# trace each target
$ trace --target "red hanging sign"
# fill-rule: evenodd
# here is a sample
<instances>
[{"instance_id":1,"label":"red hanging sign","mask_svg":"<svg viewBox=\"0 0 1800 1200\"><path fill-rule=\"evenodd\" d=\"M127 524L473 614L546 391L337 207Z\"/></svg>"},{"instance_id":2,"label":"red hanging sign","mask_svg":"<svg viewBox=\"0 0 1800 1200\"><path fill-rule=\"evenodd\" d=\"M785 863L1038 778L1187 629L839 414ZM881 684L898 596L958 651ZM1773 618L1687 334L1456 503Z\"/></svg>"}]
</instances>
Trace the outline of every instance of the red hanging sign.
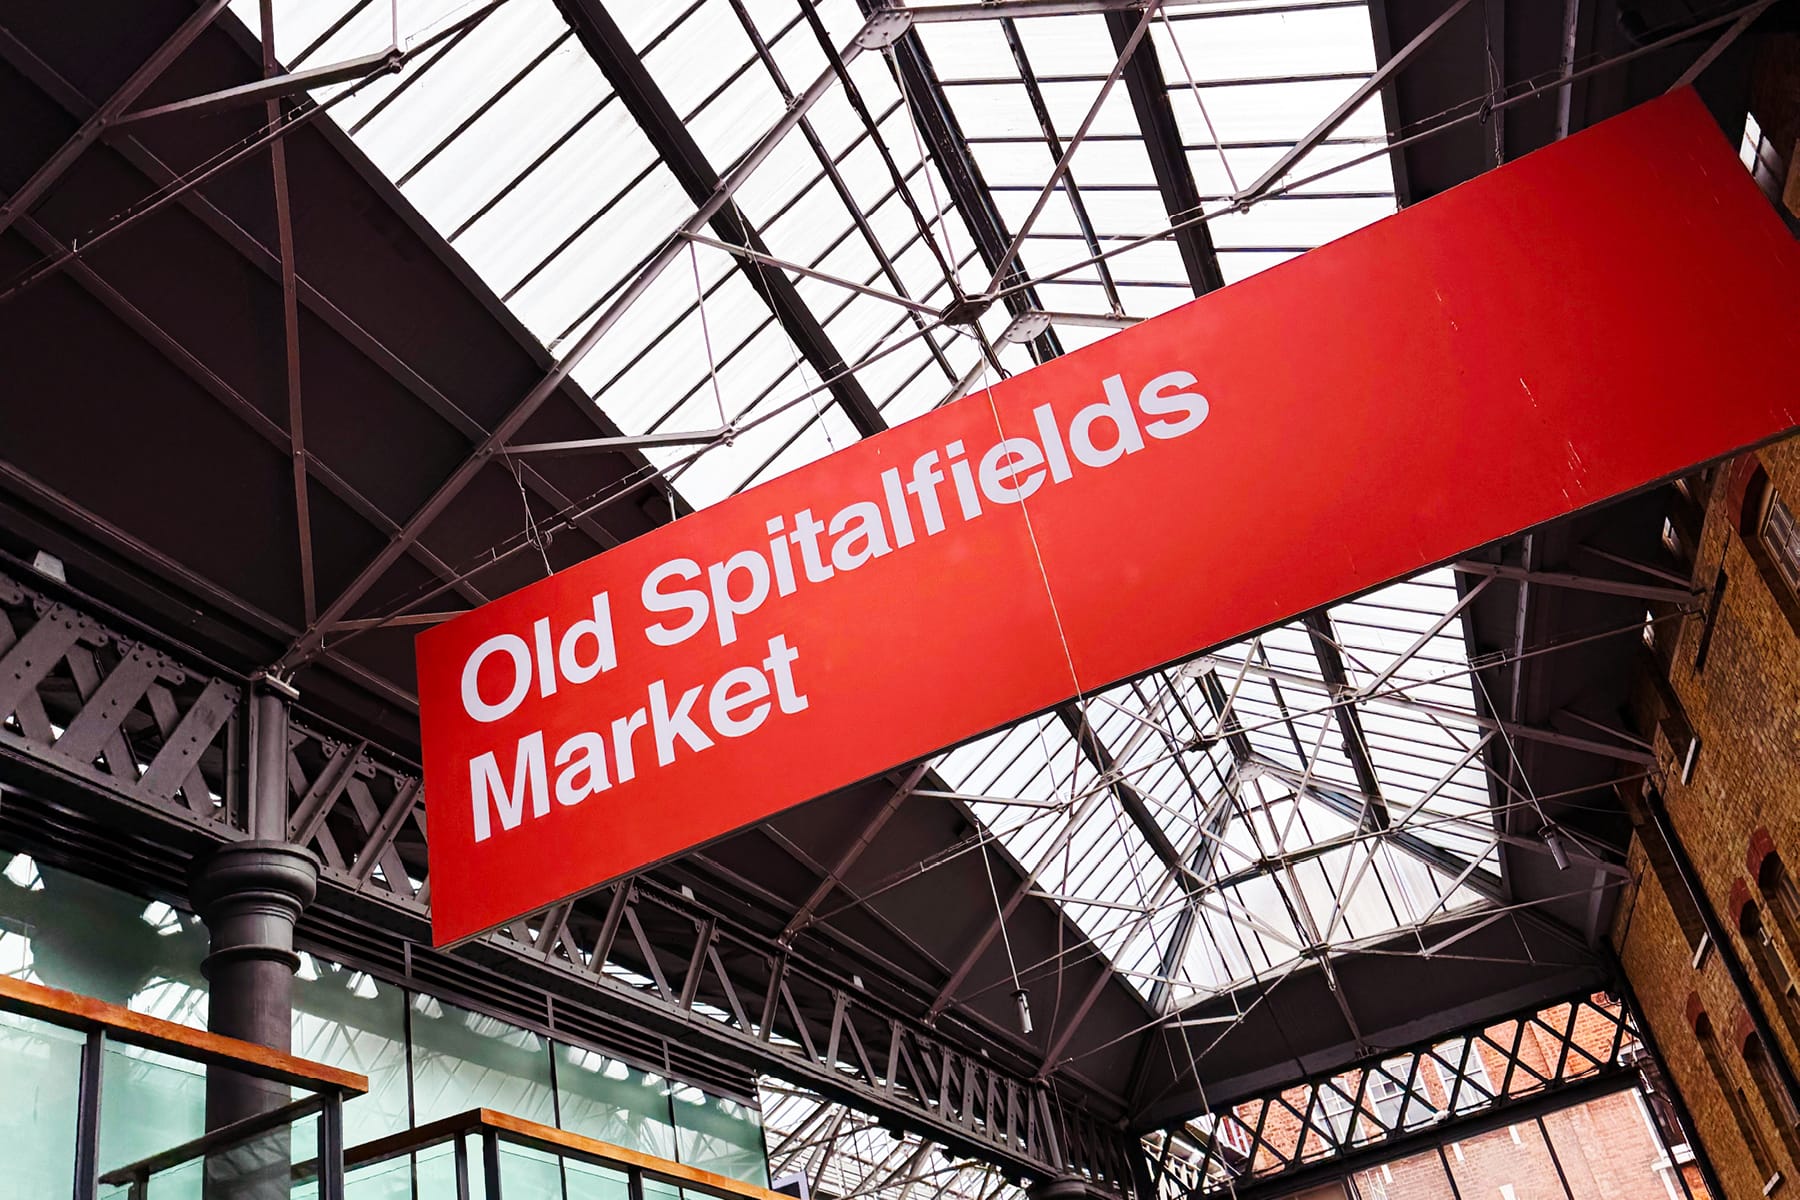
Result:
<instances>
[{"instance_id":1,"label":"red hanging sign","mask_svg":"<svg viewBox=\"0 0 1800 1200\"><path fill-rule=\"evenodd\" d=\"M831 791L1168 662L1192 655L1789 430L1800 407L1800 251L1691 91L1631 111L1315 251L810 464L424 633L417 640L429 818L434 940L453 943Z\"/></svg>"}]
</instances>

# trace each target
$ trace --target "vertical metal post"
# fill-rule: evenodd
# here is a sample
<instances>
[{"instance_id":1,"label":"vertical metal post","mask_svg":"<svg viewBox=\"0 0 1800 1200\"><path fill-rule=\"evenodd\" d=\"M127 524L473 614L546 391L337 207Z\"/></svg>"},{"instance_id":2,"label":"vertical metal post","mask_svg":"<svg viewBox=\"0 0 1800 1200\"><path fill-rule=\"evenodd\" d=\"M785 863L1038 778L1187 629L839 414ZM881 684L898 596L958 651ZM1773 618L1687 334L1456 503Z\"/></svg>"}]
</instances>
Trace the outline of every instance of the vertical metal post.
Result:
<instances>
[{"instance_id":1,"label":"vertical metal post","mask_svg":"<svg viewBox=\"0 0 1800 1200\"><path fill-rule=\"evenodd\" d=\"M1461 1193L1457 1186L1448 1156L1444 1150L1444 1146L1440 1143L1437 1147L1446 1182L1449 1187L1453 1200L1461 1200Z\"/></svg>"},{"instance_id":2,"label":"vertical metal post","mask_svg":"<svg viewBox=\"0 0 1800 1200\"><path fill-rule=\"evenodd\" d=\"M459 1134L453 1139L456 1200L470 1200L470 1185L468 1147L468 1134ZM416 1155L414 1158L416 1172Z\"/></svg>"},{"instance_id":3,"label":"vertical metal post","mask_svg":"<svg viewBox=\"0 0 1800 1200\"><path fill-rule=\"evenodd\" d=\"M1535 1123L1543 1140L1562 1188L1566 1200L1576 1200L1559 1156L1556 1151L1547 1126L1541 1116L1537 1116Z\"/></svg>"},{"instance_id":4,"label":"vertical metal post","mask_svg":"<svg viewBox=\"0 0 1800 1200\"><path fill-rule=\"evenodd\" d=\"M494 1130L484 1126L481 1132L483 1154L484 1200L501 1200L502 1187L498 1139Z\"/></svg>"},{"instance_id":5,"label":"vertical metal post","mask_svg":"<svg viewBox=\"0 0 1800 1200\"><path fill-rule=\"evenodd\" d=\"M193 905L208 927L210 951L202 967L209 983L209 1030L286 1052L291 1046L293 975L300 961L294 950L294 929L299 916L316 892L319 863L311 853L285 841L288 806L288 696L267 686L258 688L251 700L252 727L246 756L251 769L245 816L246 840L224 844L198 865L190 890ZM291 1098L287 1086L216 1066L207 1070L206 1127L213 1129L281 1107ZM208 1163L207 1195L231 1195L234 1200L274 1200L289 1193L285 1169L245 1180L221 1160L216 1180Z\"/></svg>"},{"instance_id":6,"label":"vertical metal post","mask_svg":"<svg viewBox=\"0 0 1800 1200\"><path fill-rule=\"evenodd\" d=\"M345 1181L342 1113L343 1095L335 1092L329 1096L320 1112L317 1129L318 1195L320 1200L344 1200Z\"/></svg>"},{"instance_id":7,"label":"vertical metal post","mask_svg":"<svg viewBox=\"0 0 1800 1200\"><path fill-rule=\"evenodd\" d=\"M74 1200L96 1200L99 1142L99 1122L104 1052L104 1036L101 1030L95 1029L88 1032L81 1056L77 1106L73 1195Z\"/></svg>"}]
</instances>

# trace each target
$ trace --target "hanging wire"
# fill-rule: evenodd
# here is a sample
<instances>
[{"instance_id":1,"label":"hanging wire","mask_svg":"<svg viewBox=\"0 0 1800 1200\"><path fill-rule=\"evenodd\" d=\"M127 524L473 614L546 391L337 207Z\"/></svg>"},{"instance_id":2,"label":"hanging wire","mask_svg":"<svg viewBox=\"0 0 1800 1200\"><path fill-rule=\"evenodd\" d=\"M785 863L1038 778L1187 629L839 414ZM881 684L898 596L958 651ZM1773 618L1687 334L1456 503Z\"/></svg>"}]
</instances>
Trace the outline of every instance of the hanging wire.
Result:
<instances>
[{"instance_id":1,"label":"hanging wire","mask_svg":"<svg viewBox=\"0 0 1800 1200\"><path fill-rule=\"evenodd\" d=\"M707 362L708 376L715 399L719 424L722 429L728 425L717 373L709 324L706 312L705 295L698 264L696 243L689 241L688 246L692 274L696 290L696 303Z\"/></svg>"},{"instance_id":2,"label":"hanging wire","mask_svg":"<svg viewBox=\"0 0 1800 1200\"><path fill-rule=\"evenodd\" d=\"M527 539L539 550L547 576L555 573L547 554L548 537L543 534L536 521L522 477L522 471L515 459L509 456L504 459L517 485L525 515Z\"/></svg>"},{"instance_id":3,"label":"hanging wire","mask_svg":"<svg viewBox=\"0 0 1800 1200\"><path fill-rule=\"evenodd\" d=\"M803 383L809 384L805 394L810 400L815 419L825 438L828 449L834 452L838 448L818 398L827 385L808 369L785 323L778 323L783 341L789 351L795 371ZM749 259L749 267L755 269L764 281L766 291L768 284L768 268L757 259Z\"/></svg>"},{"instance_id":4,"label":"hanging wire","mask_svg":"<svg viewBox=\"0 0 1800 1200\"><path fill-rule=\"evenodd\" d=\"M1169 18L1166 7L1157 14L1164 25L1193 98L1223 167L1230 189L1234 196L1241 190L1239 186L1224 147L1210 118L1193 73L1186 60L1180 40Z\"/></svg>"},{"instance_id":5,"label":"hanging wire","mask_svg":"<svg viewBox=\"0 0 1800 1200\"><path fill-rule=\"evenodd\" d=\"M883 52L889 63L890 70L902 95L903 105L914 140L916 153L922 168L939 228L939 235L943 244L940 258L946 263L954 295L963 296L960 271L945 219L946 207L938 196L931 162L926 155L922 138L917 122L913 100L907 90L904 73L898 67L893 46L889 45Z\"/></svg>"},{"instance_id":6,"label":"hanging wire","mask_svg":"<svg viewBox=\"0 0 1800 1200\"><path fill-rule=\"evenodd\" d=\"M988 850L985 842L981 849L981 856L996 914L996 922L999 928L1014 988L1014 994L1018 1001L1020 1021L1023 1033L1029 1035L1032 1031L1026 992L1021 982L1006 923L1006 916L999 899Z\"/></svg>"},{"instance_id":7,"label":"hanging wire","mask_svg":"<svg viewBox=\"0 0 1800 1200\"><path fill-rule=\"evenodd\" d=\"M1489 93L1482 107L1481 122L1489 126L1492 142L1493 163L1497 166L1504 162L1503 121L1497 118L1496 107L1504 98L1505 86L1502 72L1493 49L1492 36L1492 21L1490 17L1488 0L1483 1L1483 48Z\"/></svg>"}]
</instances>

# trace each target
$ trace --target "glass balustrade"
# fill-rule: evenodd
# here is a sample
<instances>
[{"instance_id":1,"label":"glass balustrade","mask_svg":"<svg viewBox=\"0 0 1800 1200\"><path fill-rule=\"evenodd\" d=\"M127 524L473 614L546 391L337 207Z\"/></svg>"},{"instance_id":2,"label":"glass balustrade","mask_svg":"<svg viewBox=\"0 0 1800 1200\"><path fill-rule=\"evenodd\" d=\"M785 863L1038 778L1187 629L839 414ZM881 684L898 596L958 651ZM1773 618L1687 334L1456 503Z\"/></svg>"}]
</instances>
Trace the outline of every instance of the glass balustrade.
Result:
<instances>
[{"instance_id":1,"label":"glass balustrade","mask_svg":"<svg viewBox=\"0 0 1800 1200\"><path fill-rule=\"evenodd\" d=\"M343 1100L367 1091L363 1076L163 1020L72 993L0 975L0 1196L40 1197L71 1196L117 1200L343 1200ZM207 1088L223 1072L267 1080L278 1103L272 1110L208 1130L206 1118Z\"/></svg>"}]
</instances>

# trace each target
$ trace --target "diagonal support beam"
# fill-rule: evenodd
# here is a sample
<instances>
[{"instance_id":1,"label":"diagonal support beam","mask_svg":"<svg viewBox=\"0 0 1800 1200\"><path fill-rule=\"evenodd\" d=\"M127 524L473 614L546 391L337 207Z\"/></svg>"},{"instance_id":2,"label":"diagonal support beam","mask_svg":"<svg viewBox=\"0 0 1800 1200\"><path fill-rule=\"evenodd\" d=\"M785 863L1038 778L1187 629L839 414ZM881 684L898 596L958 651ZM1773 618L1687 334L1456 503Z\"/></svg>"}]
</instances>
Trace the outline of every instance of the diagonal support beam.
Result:
<instances>
[{"instance_id":1,"label":"diagonal support beam","mask_svg":"<svg viewBox=\"0 0 1800 1200\"><path fill-rule=\"evenodd\" d=\"M1536 570L1525 567L1472 561L1458 561L1450 565L1458 572L1518 583L1539 584L1557 588L1615 595L1684 607L1694 606L1704 595L1691 587L1634 583L1630 581L1607 579L1573 573Z\"/></svg>"},{"instance_id":2,"label":"diagonal support beam","mask_svg":"<svg viewBox=\"0 0 1800 1200\"><path fill-rule=\"evenodd\" d=\"M1137 46L1146 34L1162 0L1149 0L1118 52L1118 57L1086 114L1060 156L1031 208L993 270L993 274L986 292L990 300L997 295L1011 266L1051 196L1062 182L1076 153L1084 142Z\"/></svg>"},{"instance_id":3,"label":"diagonal support beam","mask_svg":"<svg viewBox=\"0 0 1800 1200\"><path fill-rule=\"evenodd\" d=\"M1226 285L1207 223L1181 223L1201 210L1201 199L1185 152L1154 40L1146 37L1129 50L1135 23L1128 12L1108 12L1105 18L1115 51L1125 56L1124 79L1166 211L1175 232L1174 238L1190 283L1198 296Z\"/></svg>"},{"instance_id":4,"label":"diagonal support beam","mask_svg":"<svg viewBox=\"0 0 1800 1200\"><path fill-rule=\"evenodd\" d=\"M274 102L321 87L361 79L380 69L393 73L402 69L406 55L396 47L338 63L287 74L276 73L263 80L125 114L112 123L112 128L121 128L138 122L171 115L200 116L257 103Z\"/></svg>"},{"instance_id":5,"label":"diagonal support beam","mask_svg":"<svg viewBox=\"0 0 1800 1200\"><path fill-rule=\"evenodd\" d=\"M229 0L208 0L182 23L166 42L113 93L77 130L0 208L0 233L4 233L18 217L31 208L147 87L151 85L228 6Z\"/></svg>"},{"instance_id":6,"label":"diagonal support beam","mask_svg":"<svg viewBox=\"0 0 1800 1200\"><path fill-rule=\"evenodd\" d=\"M1471 4L1472 0L1456 1L1352 92L1350 96L1257 179L1233 198L1240 205L1257 199L1330 136L1359 108L1374 95L1402 68L1427 45L1457 16Z\"/></svg>"},{"instance_id":7,"label":"diagonal support beam","mask_svg":"<svg viewBox=\"0 0 1800 1200\"><path fill-rule=\"evenodd\" d=\"M695 445L711 445L725 442L734 432L729 426L694 432L655 433L635 436L603 437L544 443L530 443L506 447L497 452L510 457L536 456L557 457L600 452L617 452L622 450Z\"/></svg>"},{"instance_id":8,"label":"diagonal support beam","mask_svg":"<svg viewBox=\"0 0 1800 1200\"><path fill-rule=\"evenodd\" d=\"M892 44L891 64L918 131L949 192L950 200L974 240L983 262L992 272L998 270L1010 238L1003 219L927 55L916 29L909 29ZM1043 307L1016 257L1005 269L1007 284L1003 301L1015 315ZM1034 357L1041 363L1063 352L1054 332L1048 328L1032 341ZM930 8L910 13L914 19L936 19L943 10ZM884 11L872 0L858 0L862 12L872 15ZM984 20L998 15L990 5L982 5Z\"/></svg>"},{"instance_id":9,"label":"diagonal support beam","mask_svg":"<svg viewBox=\"0 0 1800 1200\"><path fill-rule=\"evenodd\" d=\"M1333 711L1346 755L1349 759L1360 790L1368 801L1367 822L1376 829L1386 828L1389 822L1387 806L1381 792L1379 779L1369 754L1358 711L1354 703L1347 702L1353 693L1327 614L1324 610L1316 610L1304 616L1303 621L1331 697L1336 702Z\"/></svg>"},{"instance_id":10,"label":"diagonal support beam","mask_svg":"<svg viewBox=\"0 0 1800 1200\"><path fill-rule=\"evenodd\" d=\"M558 6L585 48L676 179L695 202L704 206L721 190L720 178L656 81L600 0L558 0ZM827 383L836 402L864 437L886 427L877 409L859 381L845 372L847 364L790 280L778 271L745 270L745 279L764 299L811 368ZM707 219L720 240L768 258L768 247L726 192ZM854 40L842 55L847 59L861 44ZM691 227L683 230L683 241L700 231ZM831 67L823 78L836 80ZM804 110L798 102L789 115Z\"/></svg>"},{"instance_id":11,"label":"diagonal support beam","mask_svg":"<svg viewBox=\"0 0 1800 1200\"><path fill-rule=\"evenodd\" d=\"M1165 869L1190 892L1197 886L1177 848L1157 820L1141 794L1117 773L1117 763L1083 713L1074 704L1065 704L1056 709L1057 714L1095 770L1106 780L1115 799L1140 832Z\"/></svg>"},{"instance_id":12,"label":"diagonal support beam","mask_svg":"<svg viewBox=\"0 0 1800 1200\"><path fill-rule=\"evenodd\" d=\"M922 764L910 771L904 781L865 825L860 833L798 909L779 937L782 942L788 942L811 922L819 906L835 888L839 887L847 873L907 798L914 793L929 771L928 764Z\"/></svg>"},{"instance_id":13,"label":"diagonal support beam","mask_svg":"<svg viewBox=\"0 0 1800 1200\"><path fill-rule=\"evenodd\" d=\"M673 232L639 273L612 300L578 340L482 441L371 561L289 647L275 666L287 670L319 653L324 633L376 584L411 543L421 536L551 395L559 389L570 374L685 249L687 235L700 232L730 203L731 197L837 79L835 71L828 69L788 108L780 120L765 133L679 229ZM846 63L860 51L860 46L853 40L841 54ZM599 7L591 0L568 0L590 9Z\"/></svg>"},{"instance_id":14,"label":"diagonal support beam","mask_svg":"<svg viewBox=\"0 0 1800 1200\"><path fill-rule=\"evenodd\" d=\"M1670 93L1692 85L1705 70L1731 47L1744 32L1772 6L1775 0L1761 0L1761 2L1746 9L1683 73L1669 88Z\"/></svg>"}]
</instances>

